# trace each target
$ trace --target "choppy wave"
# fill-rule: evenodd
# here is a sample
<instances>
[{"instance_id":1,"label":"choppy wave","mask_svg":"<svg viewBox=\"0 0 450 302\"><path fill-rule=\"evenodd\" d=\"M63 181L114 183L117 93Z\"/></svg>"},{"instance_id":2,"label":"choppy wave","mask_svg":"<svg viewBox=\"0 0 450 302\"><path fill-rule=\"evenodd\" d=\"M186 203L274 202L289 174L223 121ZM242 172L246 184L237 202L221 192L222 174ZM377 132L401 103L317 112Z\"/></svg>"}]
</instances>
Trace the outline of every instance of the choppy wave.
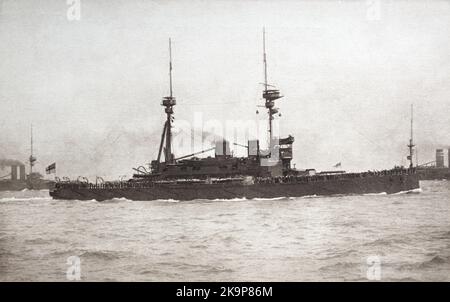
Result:
<instances>
[{"instance_id":1,"label":"choppy wave","mask_svg":"<svg viewBox=\"0 0 450 302\"><path fill-rule=\"evenodd\" d=\"M408 243L408 240L404 238L378 238L378 239L368 242L367 242L362 245L366 246L370 246L372 247L376 246L387 247L400 244L404 244Z\"/></svg>"},{"instance_id":2,"label":"choppy wave","mask_svg":"<svg viewBox=\"0 0 450 302\"><path fill-rule=\"evenodd\" d=\"M115 260L123 258L125 255L123 253L116 251L94 250L89 250L81 253L79 256L84 259L106 260Z\"/></svg>"},{"instance_id":3,"label":"choppy wave","mask_svg":"<svg viewBox=\"0 0 450 302\"><path fill-rule=\"evenodd\" d=\"M340 272L344 270L344 271L350 269L354 269L362 265L362 263L358 262L338 262L329 265L323 266L318 269L321 271L331 271Z\"/></svg>"},{"instance_id":4,"label":"choppy wave","mask_svg":"<svg viewBox=\"0 0 450 302\"><path fill-rule=\"evenodd\" d=\"M52 198L48 197L31 197L27 198L23 197L16 197L12 196L14 197L6 197L0 198L0 202L8 202L25 201L34 201L45 200L49 200Z\"/></svg>"},{"instance_id":5,"label":"choppy wave","mask_svg":"<svg viewBox=\"0 0 450 302\"><path fill-rule=\"evenodd\" d=\"M25 241L23 242L29 245L38 245L47 244L62 243L66 243L66 241L59 238L54 238L46 239L41 237L37 237L37 238L23 240Z\"/></svg>"},{"instance_id":6,"label":"choppy wave","mask_svg":"<svg viewBox=\"0 0 450 302\"><path fill-rule=\"evenodd\" d=\"M438 256L435 256L431 259L427 261L422 262L419 266L421 268L432 268L436 266L441 266L445 264L449 265L450 263L450 257L445 257L437 255Z\"/></svg>"},{"instance_id":7,"label":"choppy wave","mask_svg":"<svg viewBox=\"0 0 450 302\"><path fill-rule=\"evenodd\" d=\"M130 202L149 202L146 200L134 200L123 197L119 197L121 198L115 198L99 201L97 202L104 203L111 203ZM151 202L161 202L176 203L180 202L180 200L170 199L158 199L154 200L151 200ZM92 199L95 201L98 201L94 199Z\"/></svg>"},{"instance_id":8,"label":"choppy wave","mask_svg":"<svg viewBox=\"0 0 450 302\"><path fill-rule=\"evenodd\" d=\"M78 256L83 261L107 260L116 260L125 258L130 256L129 252L124 252L111 250L85 249L67 249L63 250L52 251L51 255L59 257L64 256L64 257L73 256Z\"/></svg>"},{"instance_id":9,"label":"choppy wave","mask_svg":"<svg viewBox=\"0 0 450 302\"><path fill-rule=\"evenodd\" d=\"M358 254L358 251L353 249L337 251L335 248L333 248L326 251L328 252L326 256L318 258L320 260L328 260L342 258Z\"/></svg>"},{"instance_id":10,"label":"choppy wave","mask_svg":"<svg viewBox=\"0 0 450 302\"><path fill-rule=\"evenodd\" d=\"M383 195L387 195L387 192L382 192L378 193L371 193L361 194L364 196L376 196Z\"/></svg>"},{"instance_id":11,"label":"choppy wave","mask_svg":"<svg viewBox=\"0 0 450 302\"><path fill-rule=\"evenodd\" d=\"M114 198L106 200L99 201L97 202L104 203L111 203L128 202L133 200L130 200L124 197L119 197L121 198Z\"/></svg>"},{"instance_id":12,"label":"choppy wave","mask_svg":"<svg viewBox=\"0 0 450 302\"><path fill-rule=\"evenodd\" d=\"M40 193L18 192L14 201L0 206L0 281L8 280L54 280L65 281L66 263L68 257L77 256L81 258L82 280L91 281L163 280L168 281L237 281L366 281L367 256L378 255L382 262L382 281L450 281L450 202L450 188L447 183L426 182L422 184L425 193L409 197L403 192L385 197L342 195L333 200L328 196L307 196L296 198L278 197L262 203L259 199L244 199L196 200L185 202L174 200L161 200L143 203L122 198L108 200L104 206L95 200L55 200L37 195L29 199L22 195ZM2 194L0 201L8 202L13 199Z\"/></svg>"},{"instance_id":13,"label":"choppy wave","mask_svg":"<svg viewBox=\"0 0 450 302\"><path fill-rule=\"evenodd\" d=\"M287 200L290 198L286 197L275 197L273 198L253 198L250 200L265 201L272 201L283 200Z\"/></svg>"},{"instance_id":14,"label":"choppy wave","mask_svg":"<svg viewBox=\"0 0 450 302\"><path fill-rule=\"evenodd\" d=\"M443 231L445 232L441 232L435 236L434 237L434 238L439 239L450 239L450 231Z\"/></svg>"},{"instance_id":15,"label":"choppy wave","mask_svg":"<svg viewBox=\"0 0 450 302\"><path fill-rule=\"evenodd\" d=\"M386 281L395 282L418 282L422 280L411 277L405 277L403 278L390 278Z\"/></svg>"},{"instance_id":16,"label":"choppy wave","mask_svg":"<svg viewBox=\"0 0 450 302\"><path fill-rule=\"evenodd\" d=\"M259 197L251 198L242 197L232 198L201 199L195 200L193 201L204 201L208 202L215 201L265 201L292 200L300 199L321 198L335 197L358 196L374 196L397 195L418 193L422 193L422 188L412 189L414 190L403 191L391 194L387 194L386 192L375 193L355 194L345 194L323 195L317 195L317 194L294 197L283 196L270 198ZM105 200L100 200L92 199L89 201L94 201L102 203L107 203L130 202L130 201L137 202L147 202L147 200L134 200L123 197L118 198L114 198ZM162 202L175 203L182 202L182 200L170 199L156 199L151 202ZM10 198L0 198L0 202L4 199L4 200L11 199L17 200L26 199L39 199L42 197L26 198L22 198L12 197ZM51 197L41 198L44 199L51 199ZM74 202L81 201L79 200L71 200Z\"/></svg>"},{"instance_id":17,"label":"choppy wave","mask_svg":"<svg viewBox=\"0 0 450 302\"><path fill-rule=\"evenodd\" d=\"M237 214L235 213L222 213L217 215L219 216L218 217L230 216L234 216Z\"/></svg>"},{"instance_id":18,"label":"choppy wave","mask_svg":"<svg viewBox=\"0 0 450 302\"><path fill-rule=\"evenodd\" d=\"M404 271L411 271L437 269L444 269L448 270L450 267L450 256L436 255L435 255L431 257L433 258L428 258L427 260L416 262L410 263L406 263L399 266L399 270Z\"/></svg>"},{"instance_id":19,"label":"choppy wave","mask_svg":"<svg viewBox=\"0 0 450 302\"><path fill-rule=\"evenodd\" d=\"M227 199L221 198L209 200L205 199L201 199L201 200L206 201L244 201L248 200L247 198L243 197L241 198L233 198Z\"/></svg>"}]
</instances>

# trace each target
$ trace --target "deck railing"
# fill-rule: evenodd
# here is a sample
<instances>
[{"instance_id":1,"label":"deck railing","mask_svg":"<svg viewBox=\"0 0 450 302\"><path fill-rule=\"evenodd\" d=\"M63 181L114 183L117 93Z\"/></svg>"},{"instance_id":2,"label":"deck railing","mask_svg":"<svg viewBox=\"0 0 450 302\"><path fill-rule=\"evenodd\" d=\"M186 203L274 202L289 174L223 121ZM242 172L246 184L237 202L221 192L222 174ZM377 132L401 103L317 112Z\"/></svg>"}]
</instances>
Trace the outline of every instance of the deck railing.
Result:
<instances>
[{"instance_id":1,"label":"deck railing","mask_svg":"<svg viewBox=\"0 0 450 302\"><path fill-rule=\"evenodd\" d=\"M207 184L212 185L231 183L237 183L244 182L243 178L238 178L234 179L227 179L210 181L206 180L175 180L155 181L151 182L147 181L129 181L105 182L97 184L76 181L68 182L60 182L56 183L55 188L60 189L131 189L129 188L140 189L151 188L156 186L173 185L194 185L199 184L203 185ZM361 178L372 177L397 176L416 174L416 169L391 169L393 170L371 171L356 173L331 174L319 175L302 175L300 176L292 175L276 177L253 177L253 183L260 184L287 183L304 183L343 180L349 180Z\"/></svg>"}]
</instances>

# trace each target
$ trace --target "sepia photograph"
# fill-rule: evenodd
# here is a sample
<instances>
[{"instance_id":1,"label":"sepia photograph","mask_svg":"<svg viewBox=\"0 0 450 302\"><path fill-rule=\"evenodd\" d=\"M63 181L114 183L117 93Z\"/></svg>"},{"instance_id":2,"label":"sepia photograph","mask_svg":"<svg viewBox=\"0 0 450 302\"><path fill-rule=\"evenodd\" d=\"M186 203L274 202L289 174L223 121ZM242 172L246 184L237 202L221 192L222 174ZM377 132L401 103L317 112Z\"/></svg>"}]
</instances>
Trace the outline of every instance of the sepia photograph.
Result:
<instances>
[{"instance_id":1,"label":"sepia photograph","mask_svg":"<svg viewBox=\"0 0 450 302\"><path fill-rule=\"evenodd\" d=\"M276 297L280 291L271 283L324 282L450 282L450 1L446 0L229 0L0 0L0 282L186 282L167 293L174 297ZM208 287L211 281L225 286Z\"/></svg>"}]
</instances>

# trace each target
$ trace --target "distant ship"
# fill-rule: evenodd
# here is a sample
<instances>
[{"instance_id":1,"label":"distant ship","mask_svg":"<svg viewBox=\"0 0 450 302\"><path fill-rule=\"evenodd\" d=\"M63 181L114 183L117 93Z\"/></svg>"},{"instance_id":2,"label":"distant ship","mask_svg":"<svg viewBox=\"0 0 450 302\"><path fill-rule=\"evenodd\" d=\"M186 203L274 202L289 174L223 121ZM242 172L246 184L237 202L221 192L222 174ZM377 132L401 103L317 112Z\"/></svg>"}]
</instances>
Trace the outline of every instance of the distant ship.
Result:
<instances>
[{"instance_id":1,"label":"distant ship","mask_svg":"<svg viewBox=\"0 0 450 302\"><path fill-rule=\"evenodd\" d=\"M444 161L444 149L436 149L436 160L423 164L417 166L417 171L419 175L419 180L450 180L450 148L447 150L448 154L448 164L446 168Z\"/></svg>"},{"instance_id":2,"label":"distant ship","mask_svg":"<svg viewBox=\"0 0 450 302\"><path fill-rule=\"evenodd\" d=\"M88 200L95 199L99 201L115 198L126 198L132 200L154 200L163 199L186 200L201 199L266 198L295 197L321 195L380 193L385 192L390 194L419 188L419 179L411 159L409 168L398 167L388 170L357 173L348 173L341 171L317 173L314 169L301 171L291 167L292 151L294 137L290 135L284 138L276 138L273 134L272 123L278 110L275 106L275 101L281 98L280 92L267 82L267 66L265 44L265 32L263 32L264 89L262 95L268 115L268 142L270 142L268 150L260 149L260 140L251 140L244 146L247 150L247 157L235 157L231 154L229 141L224 140L217 142L214 148L179 157L175 157L172 151L172 127L174 108L176 102L172 88L172 67L171 44L169 38L169 71L170 95L163 98L161 105L165 108L166 118L162 133L157 159L152 161L148 170L143 167L135 169L137 173L128 181L106 182L99 179L94 183L85 180L57 182L50 194L54 199L67 199ZM195 155L215 150L215 157L199 158ZM410 147L410 158L412 158L412 147Z\"/></svg>"},{"instance_id":3,"label":"distant ship","mask_svg":"<svg viewBox=\"0 0 450 302\"><path fill-rule=\"evenodd\" d=\"M450 180L450 148L448 148L448 164L446 168L444 161L444 149L436 149L436 154L435 161L428 162L423 164L417 164L416 169L419 176L419 180ZM412 141L413 135L413 108L411 105L411 137L410 142L408 146L410 153L408 157L412 166L413 149L415 146ZM417 158L417 152L416 155L416 161L418 161Z\"/></svg>"},{"instance_id":4,"label":"distant ship","mask_svg":"<svg viewBox=\"0 0 450 302\"><path fill-rule=\"evenodd\" d=\"M25 164L18 160L14 159L0 159L0 170L7 174L0 174L0 191L20 191L25 189L32 190L38 190L49 189L53 188L55 182L53 181L45 180L41 174L37 172L33 172L33 168L37 160L33 153L33 132L31 128L31 153L29 158L30 172L28 175L26 175Z\"/></svg>"}]
</instances>

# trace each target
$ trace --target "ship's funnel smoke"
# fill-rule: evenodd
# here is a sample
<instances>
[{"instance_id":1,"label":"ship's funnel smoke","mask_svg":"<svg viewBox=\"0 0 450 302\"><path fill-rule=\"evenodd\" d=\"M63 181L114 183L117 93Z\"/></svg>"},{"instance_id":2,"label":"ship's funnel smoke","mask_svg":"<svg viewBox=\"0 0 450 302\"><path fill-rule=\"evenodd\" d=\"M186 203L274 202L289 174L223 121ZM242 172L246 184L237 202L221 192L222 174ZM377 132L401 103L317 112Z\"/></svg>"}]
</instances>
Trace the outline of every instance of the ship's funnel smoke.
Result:
<instances>
[{"instance_id":1,"label":"ship's funnel smoke","mask_svg":"<svg viewBox=\"0 0 450 302\"><path fill-rule=\"evenodd\" d=\"M215 146L215 144L217 141L221 141L225 140L223 137L215 133L210 132L206 131L203 131L202 134L202 138L204 142L209 143L212 145L210 146Z\"/></svg>"},{"instance_id":2,"label":"ship's funnel smoke","mask_svg":"<svg viewBox=\"0 0 450 302\"><path fill-rule=\"evenodd\" d=\"M9 159L0 159L0 167L11 166L19 166L24 165L23 163L17 160Z\"/></svg>"},{"instance_id":3,"label":"ship's funnel smoke","mask_svg":"<svg viewBox=\"0 0 450 302\"><path fill-rule=\"evenodd\" d=\"M214 147L216 141L223 141L224 139L222 136L210 131L206 131L202 129L193 129L189 127L184 127L180 126L178 127L174 127L173 131L174 143L177 145L180 141L182 145L183 143L188 141L189 149L195 150L207 146ZM199 144L199 146L196 145Z\"/></svg>"}]
</instances>

